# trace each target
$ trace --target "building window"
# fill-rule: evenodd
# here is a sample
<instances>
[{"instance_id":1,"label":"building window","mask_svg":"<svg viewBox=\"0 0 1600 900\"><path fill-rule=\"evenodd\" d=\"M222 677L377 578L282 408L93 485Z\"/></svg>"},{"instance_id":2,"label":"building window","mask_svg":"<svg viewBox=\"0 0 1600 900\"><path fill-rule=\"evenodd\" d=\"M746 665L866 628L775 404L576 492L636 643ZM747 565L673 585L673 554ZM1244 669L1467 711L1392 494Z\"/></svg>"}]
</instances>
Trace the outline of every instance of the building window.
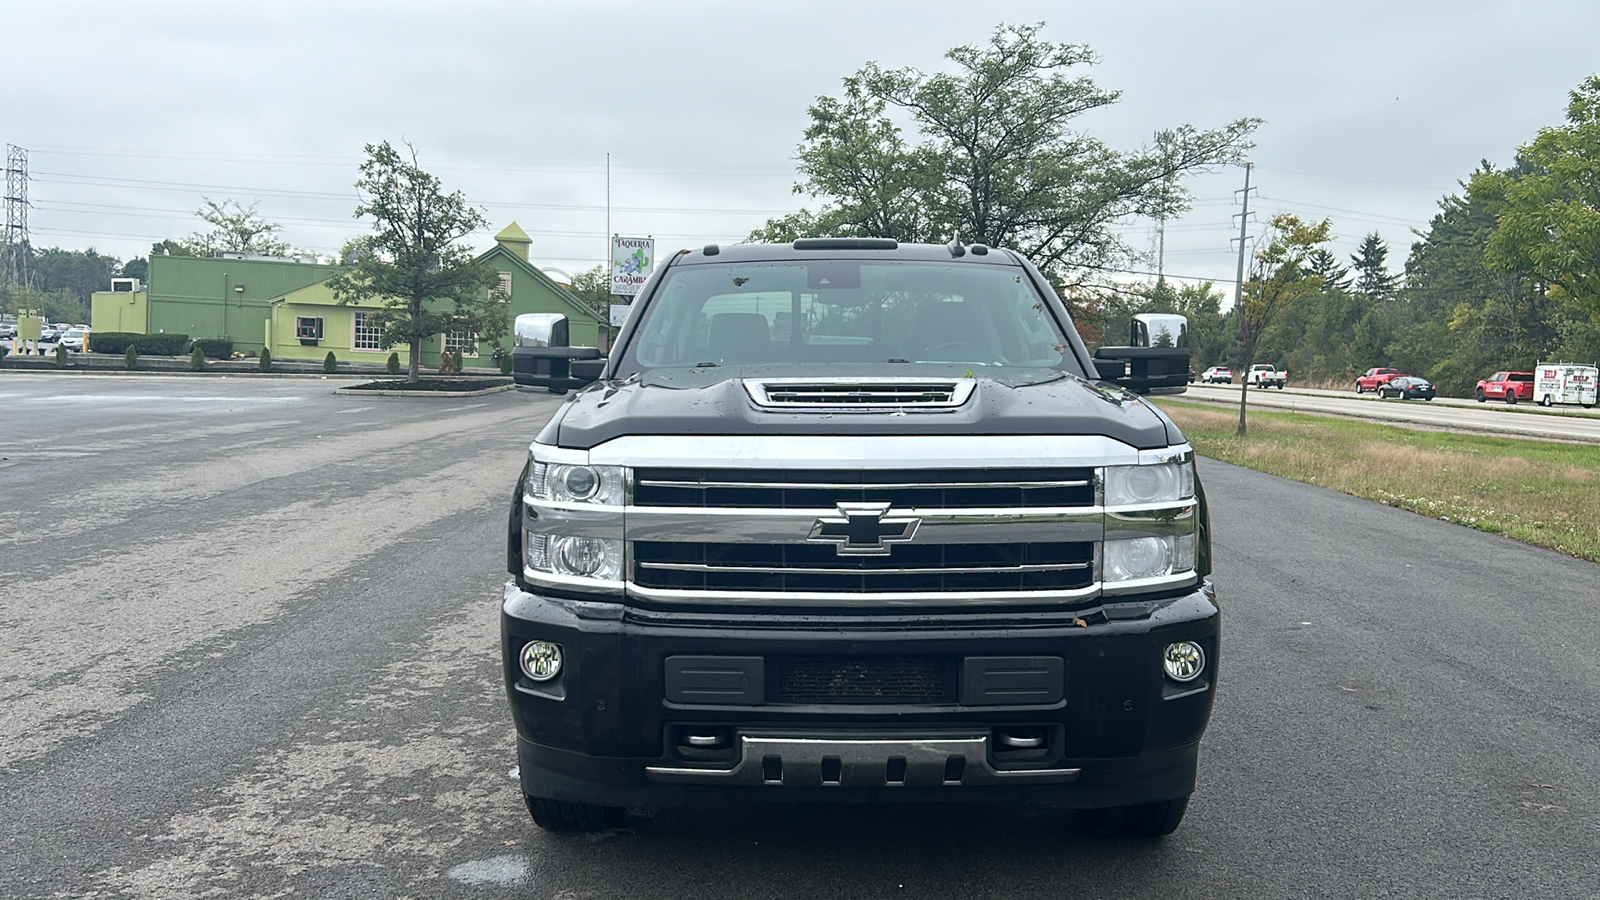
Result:
<instances>
[{"instance_id":1,"label":"building window","mask_svg":"<svg viewBox=\"0 0 1600 900\"><path fill-rule=\"evenodd\" d=\"M474 358L478 357L476 335L465 332L450 332L443 335L442 349L447 352L459 350L463 357ZM470 342L471 346L470 351L468 346Z\"/></svg>"},{"instance_id":2,"label":"building window","mask_svg":"<svg viewBox=\"0 0 1600 900\"><path fill-rule=\"evenodd\" d=\"M299 340L320 340L323 336L323 319L319 317L312 317L296 316L296 335Z\"/></svg>"},{"instance_id":3,"label":"building window","mask_svg":"<svg viewBox=\"0 0 1600 900\"><path fill-rule=\"evenodd\" d=\"M498 284L493 290L497 299L503 302L507 302L511 299L512 285L512 273L507 271L502 271L498 273Z\"/></svg>"},{"instance_id":4,"label":"building window","mask_svg":"<svg viewBox=\"0 0 1600 900\"><path fill-rule=\"evenodd\" d=\"M352 350L379 351L383 349L381 342L382 334L382 329L373 323L372 316L365 312L357 311L353 313Z\"/></svg>"}]
</instances>

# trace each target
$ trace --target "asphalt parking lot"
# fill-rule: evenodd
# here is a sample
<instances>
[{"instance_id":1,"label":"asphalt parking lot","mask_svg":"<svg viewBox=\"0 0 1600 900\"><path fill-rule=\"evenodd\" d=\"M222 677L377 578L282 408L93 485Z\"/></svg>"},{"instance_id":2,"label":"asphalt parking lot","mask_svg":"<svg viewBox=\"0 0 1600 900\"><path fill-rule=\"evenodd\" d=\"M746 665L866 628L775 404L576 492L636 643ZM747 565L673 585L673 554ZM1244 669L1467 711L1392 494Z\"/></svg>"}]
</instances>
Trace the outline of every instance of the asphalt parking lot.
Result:
<instances>
[{"instance_id":1,"label":"asphalt parking lot","mask_svg":"<svg viewBox=\"0 0 1600 900\"><path fill-rule=\"evenodd\" d=\"M1600 659L1589 651L1600 628L1600 569L1591 564L1309 486L1202 460L1216 531L1217 574L1226 628L1216 713L1203 746L1200 785L1182 829L1162 842L1138 842L1086 832L1062 811L1030 806L737 807L666 810L605 835L561 838L537 831L521 808L497 651L505 505L528 443L560 399L510 391L476 398L397 400L333 395L342 379L29 374L0 372L0 840L0 896L21 898L378 897L1299 897L1595 897L1600 871Z\"/></svg>"}]
</instances>

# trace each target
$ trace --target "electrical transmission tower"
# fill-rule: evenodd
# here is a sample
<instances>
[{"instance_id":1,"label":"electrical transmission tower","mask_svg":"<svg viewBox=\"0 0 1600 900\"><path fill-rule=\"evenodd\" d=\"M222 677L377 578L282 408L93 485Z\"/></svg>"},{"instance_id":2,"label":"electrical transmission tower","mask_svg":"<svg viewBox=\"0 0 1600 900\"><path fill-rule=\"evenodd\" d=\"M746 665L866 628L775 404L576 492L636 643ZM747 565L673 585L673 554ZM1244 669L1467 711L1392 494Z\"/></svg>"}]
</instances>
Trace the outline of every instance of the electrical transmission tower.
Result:
<instances>
[{"instance_id":1,"label":"electrical transmission tower","mask_svg":"<svg viewBox=\"0 0 1600 900\"><path fill-rule=\"evenodd\" d=\"M27 216L29 205L27 197L27 149L7 144L4 203L5 218L3 271L0 271L0 282L12 287L22 287L28 284L28 262L30 250Z\"/></svg>"}]
</instances>

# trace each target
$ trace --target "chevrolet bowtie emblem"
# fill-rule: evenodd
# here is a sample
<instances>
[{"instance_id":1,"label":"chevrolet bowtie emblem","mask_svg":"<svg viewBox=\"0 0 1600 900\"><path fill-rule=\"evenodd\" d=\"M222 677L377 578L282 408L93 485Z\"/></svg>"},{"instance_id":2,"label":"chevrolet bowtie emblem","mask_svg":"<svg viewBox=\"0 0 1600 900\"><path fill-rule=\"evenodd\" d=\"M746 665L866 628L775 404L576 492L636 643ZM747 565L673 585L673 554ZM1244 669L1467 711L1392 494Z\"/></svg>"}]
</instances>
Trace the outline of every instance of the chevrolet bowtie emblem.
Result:
<instances>
[{"instance_id":1,"label":"chevrolet bowtie emblem","mask_svg":"<svg viewBox=\"0 0 1600 900\"><path fill-rule=\"evenodd\" d=\"M819 516L812 527L807 541L835 543L838 556L888 556L891 551L890 543L911 541L922 520L914 517L886 517L891 505L887 502L839 502L836 507L838 516Z\"/></svg>"}]
</instances>

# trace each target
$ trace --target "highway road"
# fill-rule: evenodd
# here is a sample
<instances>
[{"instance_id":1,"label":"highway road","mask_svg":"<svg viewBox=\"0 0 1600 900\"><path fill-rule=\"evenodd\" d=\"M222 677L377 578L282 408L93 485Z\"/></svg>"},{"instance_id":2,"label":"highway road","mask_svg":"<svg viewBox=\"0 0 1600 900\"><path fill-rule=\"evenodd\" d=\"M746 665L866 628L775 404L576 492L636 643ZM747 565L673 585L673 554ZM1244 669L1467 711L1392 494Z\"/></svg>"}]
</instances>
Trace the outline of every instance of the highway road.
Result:
<instances>
[{"instance_id":1,"label":"highway road","mask_svg":"<svg viewBox=\"0 0 1600 900\"><path fill-rule=\"evenodd\" d=\"M1595 897L1600 883L1600 569L1589 563L1306 485L1204 460L1200 468L1215 510L1217 577L1226 618L1218 701L1203 749L1199 788L1181 830L1162 842L1138 842L1086 832L1060 811L1029 806L673 809L599 837L555 837L536 830L522 809L496 649L505 503L528 441L558 400L513 392L468 399L388 400L332 395L338 380L0 374L0 384L0 895L7 898L395 897L422 898L974 898Z\"/></svg>"},{"instance_id":2,"label":"highway road","mask_svg":"<svg viewBox=\"0 0 1600 900\"><path fill-rule=\"evenodd\" d=\"M1332 414L1406 424L1600 443L1600 409L1586 409L1576 406L1552 407L1548 409L1526 402L1512 406L1491 400L1482 404L1467 399L1439 398L1433 401L1380 399L1370 394L1288 388L1284 390L1252 388L1248 402L1251 408L1283 409ZM1240 388L1236 385L1192 385L1180 396L1211 402L1238 404Z\"/></svg>"}]
</instances>

